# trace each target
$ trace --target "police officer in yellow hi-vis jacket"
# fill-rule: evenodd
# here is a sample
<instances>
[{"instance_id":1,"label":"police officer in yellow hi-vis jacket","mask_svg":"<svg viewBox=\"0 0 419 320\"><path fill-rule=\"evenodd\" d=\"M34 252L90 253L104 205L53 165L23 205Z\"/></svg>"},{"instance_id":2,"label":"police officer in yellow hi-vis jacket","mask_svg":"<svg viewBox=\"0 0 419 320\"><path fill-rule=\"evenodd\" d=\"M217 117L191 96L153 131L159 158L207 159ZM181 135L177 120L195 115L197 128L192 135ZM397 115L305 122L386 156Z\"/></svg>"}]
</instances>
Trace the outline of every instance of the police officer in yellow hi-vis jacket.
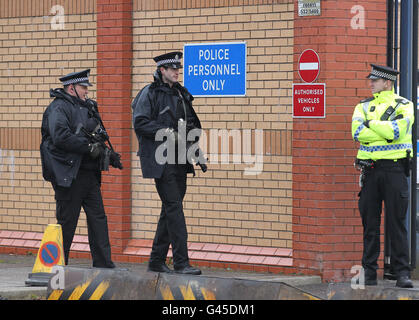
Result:
<instances>
[{"instance_id":1,"label":"police officer in yellow hi-vis jacket","mask_svg":"<svg viewBox=\"0 0 419 320\"><path fill-rule=\"evenodd\" d=\"M360 179L359 208L363 226L363 250L362 263L364 271L366 285L377 285L377 279L378 259L380 251L380 225L383 200L387 219L391 248L391 263L397 278L396 286L406 288L413 287L410 277L409 254L406 221L408 202L408 179L410 164L410 156L412 152L412 126L414 122L414 109L412 102L394 93L394 82L399 72L388 67L371 64L372 70L368 77L373 97L361 101L355 108L352 119L352 138L360 144L355 164L361 171Z\"/></svg>"}]
</instances>

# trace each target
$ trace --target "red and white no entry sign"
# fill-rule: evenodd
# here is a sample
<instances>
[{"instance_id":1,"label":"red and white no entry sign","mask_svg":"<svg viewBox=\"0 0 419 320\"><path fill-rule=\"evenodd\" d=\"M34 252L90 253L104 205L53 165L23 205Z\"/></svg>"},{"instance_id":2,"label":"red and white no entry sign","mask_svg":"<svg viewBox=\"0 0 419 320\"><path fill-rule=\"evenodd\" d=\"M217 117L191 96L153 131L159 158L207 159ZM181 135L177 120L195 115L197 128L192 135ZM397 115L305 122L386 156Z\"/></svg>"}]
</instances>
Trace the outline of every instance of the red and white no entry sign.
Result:
<instances>
[{"instance_id":1,"label":"red and white no entry sign","mask_svg":"<svg viewBox=\"0 0 419 320\"><path fill-rule=\"evenodd\" d=\"M318 54L314 50L310 49L305 49L302 53L299 58L298 65L298 72L301 79L305 82L311 83L316 80L319 74L320 68L320 62Z\"/></svg>"}]
</instances>

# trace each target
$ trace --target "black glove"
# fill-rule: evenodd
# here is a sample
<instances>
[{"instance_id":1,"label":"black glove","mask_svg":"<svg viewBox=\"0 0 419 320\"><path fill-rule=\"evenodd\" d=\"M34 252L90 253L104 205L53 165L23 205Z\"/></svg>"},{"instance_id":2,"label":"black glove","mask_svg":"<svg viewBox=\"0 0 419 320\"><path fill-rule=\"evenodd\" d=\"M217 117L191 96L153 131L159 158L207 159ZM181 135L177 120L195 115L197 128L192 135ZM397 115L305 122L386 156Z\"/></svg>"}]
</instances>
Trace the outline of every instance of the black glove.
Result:
<instances>
[{"instance_id":1,"label":"black glove","mask_svg":"<svg viewBox=\"0 0 419 320\"><path fill-rule=\"evenodd\" d=\"M112 167L117 168L121 170L123 169L123 166L120 160L121 159L121 155L119 153L112 151L110 155L110 163Z\"/></svg>"},{"instance_id":2,"label":"black glove","mask_svg":"<svg viewBox=\"0 0 419 320\"><path fill-rule=\"evenodd\" d=\"M86 131L87 129L88 133L92 133L96 131L99 125L99 122L94 118L89 118L86 123Z\"/></svg>"},{"instance_id":3,"label":"black glove","mask_svg":"<svg viewBox=\"0 0 419 320\"><path fill-rule=\"evenodd\" d=\"M89 150L90 156L92 159L96 159L97 158L103 154L104 150L103 146L99 142L95 142L97 143L89 144Z\"/></svg>"}]
</instances>

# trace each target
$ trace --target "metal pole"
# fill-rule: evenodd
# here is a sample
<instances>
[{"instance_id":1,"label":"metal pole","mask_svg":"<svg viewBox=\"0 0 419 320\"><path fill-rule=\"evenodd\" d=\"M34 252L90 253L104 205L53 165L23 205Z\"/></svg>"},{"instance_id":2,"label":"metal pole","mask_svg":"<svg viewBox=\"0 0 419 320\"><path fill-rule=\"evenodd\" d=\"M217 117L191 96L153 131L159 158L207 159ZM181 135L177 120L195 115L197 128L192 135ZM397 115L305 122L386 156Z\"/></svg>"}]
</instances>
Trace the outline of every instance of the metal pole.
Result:
<instances>
[{"instance_id":1,"label":"metal pole","mask_svg":"<svg viewBox=\"0 0 419 320\"><path fill-rule=\"evenodd\" d=\"M392 42L397 40L397 34L394 36L394 32L397 28L398 17L394 18L394 0L387 0L387 65L397 69L396 65L392 66L397 62L397 51L394 55L393 52L397 46L397 43ZM391 267L391 250L389 233L388 228L388 220L386 214L384 216L384 279L394 279ZM396 22L396 26L394 26L394 22ZM397 7L397 1L396 2L396 9ZM397 8L396 11L397 14Z\"/></svg>"},{"instance_id":2,"label":"metal pole","mask_svg":"<svg viewBox=\"0 0 419 320\"><path fill-rule=\"evenodd\" d=\"M400 60L400 95L412 101L413 67L413 9L413 2L417 2L417 0L403 0L401 3L401 21L403 21L400 32L401 36L400 39L401 43ZM407 226L409 241L410 260L411 265L416 252L412 253L412 244L413 236L411 229L413 223L412 214L416 209L411 207L412 197L413 199L412 192L410 192L410 199L407 220ZM412 186L412 177L409 181L410 190L416 192L416 186ZM417 66L414 72L417 72ZM413 218L416 219L416 213ZM415 142L412 136L412 140Z\"/></svg>"},{"instance_id":3,"label":"metal pole","mask_svg":"<svg viewBox=\"0 0 419 320\"><path fill-rule=\"evenodd\" d=\"M413 68L412 70L413 46L413 0L403 0L401 3L401 22L402 20L400 31L400 95L410 100L412 99L412 78Z\"/></svg>"},{"instance_id":4,"label":"metal pole","mask_svg":"<svg viewBox=\"0 0 419 320\"><path fill-rule=\"evenodd\" d=\"M387 0L387 66L392 67L393 67L393 43L394 39L393 32L394 16L393 18L394 12L394 0Z\"/></svg>"},{"instance_id":5,"label":"metal pole","mask_svg":"<svg viewBox=\"0 0 419 320\"><path fill-rule=\"evenodd\" d=\"M417 249L416 242L417 235L416 231L417 225L417 197L416 199L417 191L417 141L417 104L418 66L418 0L413 0L412 35L413 40L412 51L412 99L414 107L414 112L415 120L413 125L412 134L413 147L411 181L412 186L411 189L411 261L411 268L415 269L416 265Z\"/></svg>"},{"instance_id":6,"label":"metal pole","mask_svg":"<svg viewBox=\"0 0 419 320\"><path fill-rule=\"evenodd\" d=\"M395 0L394 11L395 12L394 17L395 21L394 26L394 62L393 67L398 70L399 68L398 64L399 46L399 36L398 38L399 30L399 4L399 0ZM395 93L399 93L397 81L396 79L395 84Z\"/></svg>"}]
</instances>

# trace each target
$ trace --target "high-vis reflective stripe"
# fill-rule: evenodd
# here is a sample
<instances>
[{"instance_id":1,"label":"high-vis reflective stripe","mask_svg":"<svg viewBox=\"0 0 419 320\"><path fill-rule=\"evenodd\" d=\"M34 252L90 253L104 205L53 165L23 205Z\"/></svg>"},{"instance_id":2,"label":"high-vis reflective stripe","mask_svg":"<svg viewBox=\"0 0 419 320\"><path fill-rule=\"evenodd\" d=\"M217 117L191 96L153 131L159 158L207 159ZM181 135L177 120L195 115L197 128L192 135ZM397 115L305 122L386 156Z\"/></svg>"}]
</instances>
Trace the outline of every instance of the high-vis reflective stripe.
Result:
<instances>
[{"instance_id":1,"label":"high-vis reflective stripe","mask_svg":"<svg viewBox=\"0 0 419 320\"><path fill-rule=\"evenodd\" d=\"M391 123L393 128L394 134L394 139L392 140L397 140L400 136L399 125L398 127L397 121L393 120L395 121L391 121Z\"/></svg>"},{"instance_id":2,"label":"high-vis reflective stripe","mask_svg":"<svg viewBox=\"0 0 419 320\"><path fill-rule=\"evenodd\" d=\"M363 109L365 116L365 118L368 112L369 100L368 102L364 102L363 105Z\"/></svg>"},{"instance_id":3,"label":"high-vis reflective stripe","mask_svg":"<svg viewBox=\"0 0 419 320\"><path fill-rule=\"evenodd\" d=\"M358 138L360 133L365 126L362 122L359 127L357 129L354 134L354 140L358 142L359 142Z\"/></svg>"},{"instance_id":4,"label":"high-vis reflective stripe","mask_svg":"<svg viewBox=\"0 0 419 320\"><path fill-rule=\"evenodd\" d=\"M406 149L410 149L412 148L412 144L395 144L395 145L367 146L361 145L359 150L362 151L371 152L382 151L399 150Z\"/></svg>"},{"instance_id":5,"label":"high-vis reflective stripe","mask_svg":"<svg viewBox=\"0 0 419 320\"><path fill-rule=\"evenodd\" d=\"M406 134L412 134L412 127L410 127L410 120L406 118L407 119L403 119L406 121L407 125Z\"/></svg>"},{"instance_id":6,"label":"high-vis reflective stripe","mask_svg":"<svg viewBox=\"0 0 419 320\"><path fill-rule=\"evenodd\" d=\"M364 119L360 117L353 118L352 121L357 121L361 123L354 133L354 140L357 142L359 142L359 137L360 133L365 127L366 126L362 123L366 120L368 111L369 101L363 103L363 110L365 118L366 119Z\"/></svg>"}]
</instances>

